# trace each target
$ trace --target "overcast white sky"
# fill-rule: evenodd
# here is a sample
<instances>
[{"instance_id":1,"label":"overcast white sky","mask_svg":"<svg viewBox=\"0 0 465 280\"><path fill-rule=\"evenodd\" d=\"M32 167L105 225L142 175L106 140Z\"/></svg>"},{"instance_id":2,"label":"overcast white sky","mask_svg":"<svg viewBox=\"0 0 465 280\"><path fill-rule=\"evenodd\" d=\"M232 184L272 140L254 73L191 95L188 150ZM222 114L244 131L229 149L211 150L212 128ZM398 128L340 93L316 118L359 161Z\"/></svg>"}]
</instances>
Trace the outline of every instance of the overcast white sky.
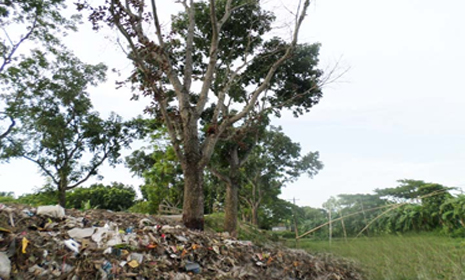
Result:
<instances>
[{"instance_id":1,"label":"overcast white sky","mask_svg":"<svg viewBox=\"0 0 465 280\"><path fill-rule=\"evenodd\" d=\"M440 2L429 0L400 0L384 1L362 0L320 0L313 3L301 33L300 42L322 42L321 68L331 68L339 60L341 70L350 69L338 82L328 86L320 103L312 109L311 113L297 119L286 115L275 121L274 125L281 125L286 133L295 141L301 143L304 152L319 151L325 167L314 179L302 178L297 182L284 188L282 198L289 199L296 198L298 204L318 207L330 197L343 193L367 193L376 188L394 187L398 179L416 179L439 183L449 186L465 187L465 151L463 147L465 143L465 95L463 78L465 61L465 18L463 14L465 2L457 0ZM131 69L130 63L119 53L115 38L111 33L96 34L81 26L81 32L66 39L82 60L94 63L101 61L127 72ZM95 108L104 114L114 111L128 119L142 113L143 104L129 101L130 95L128 91L114 91L115 75L110 75L107 83L91 91ZM44 179L40 177L35 166L27 161L13 161L9 164L0 165L0 190L13 191L18 195L43 185ZM122 165L115 169L106 167L101 169L104 183L115 181L138 186L140 179L133 178ZM163 8L170 8L164 14L174 12L174 1L164 0ZM283 0L272 4L280 11L284 11L282 5L289 2Z\"/></svg>"}]
</instances>

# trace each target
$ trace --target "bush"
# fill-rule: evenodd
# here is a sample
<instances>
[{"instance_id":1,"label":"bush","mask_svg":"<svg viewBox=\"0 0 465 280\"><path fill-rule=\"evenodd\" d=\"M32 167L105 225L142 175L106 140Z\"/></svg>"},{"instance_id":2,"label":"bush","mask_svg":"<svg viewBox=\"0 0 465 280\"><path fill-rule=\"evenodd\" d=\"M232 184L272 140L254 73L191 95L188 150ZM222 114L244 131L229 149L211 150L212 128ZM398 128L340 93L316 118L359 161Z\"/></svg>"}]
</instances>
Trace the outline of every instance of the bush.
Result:
<instances>
[{"instance_id":1,"label":"bush","mask_svg":"<svg viewBox=\"0 0 465 280\"><path fill-rule=\"evenodd\" d=\"M34 193L30 194L25 194L19 197L18 196L17 202L23 204L25 204L33 206L50 205L54 205L58 203L58 193L53 187L48 184L43 187L39 189L37 189Z\"/></svg>"},{"instance_id":2,"label":"bush","mask_svg":"<svg viewBox=\"0 0 465 280\"><path fill-rule=\"evenodd\" d=\"M153 208L150 202L148 201L138 201L132 206L127 210L132 213L149 214L154 214Z\"/></svg>"},{"instance_id":3,"label":"bush","mask_svg":"<svg viewBox=\"0 0 465 280\"><path fill-rule=\"evenodd\" d=\"M89 208L95 208L106 209L114 211L122 211L127 209L134 205L135 201L134 201L136 193L131 186L126 186L123 184L114 182L109 187L102 184L96 184L92 185L88 188L75 188L67 194L67 208L82 208L84 204Z\"/></svg>"},{"instance_id":4,"label":"bush","mask_svg":"<svg viewBox=\"0 0 465 280\"><path fill-rule=\"evenodd\" d=\"M16 201L16 199L14 197L14 193L12 192L0 192L0 203L12 203Z\"/></svg>"}]
</instances>

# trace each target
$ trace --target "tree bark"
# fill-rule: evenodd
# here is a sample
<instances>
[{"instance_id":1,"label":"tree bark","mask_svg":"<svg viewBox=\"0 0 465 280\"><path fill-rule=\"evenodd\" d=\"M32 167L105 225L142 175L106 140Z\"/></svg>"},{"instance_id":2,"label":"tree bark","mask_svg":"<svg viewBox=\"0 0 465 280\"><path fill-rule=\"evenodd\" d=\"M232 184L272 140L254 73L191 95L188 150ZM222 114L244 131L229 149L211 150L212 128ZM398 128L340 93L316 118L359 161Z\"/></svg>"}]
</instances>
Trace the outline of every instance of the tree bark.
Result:
<instances>
[{"instance_id":1,"label":"tree bark","mask_svg":"<svg viewBox=\"0 0 465 280\"><path fill-rule=\"evenodd\" d=\"M233 237L237 237L237 230L238 208L238 186L236 180L231 180L231 183L227 185L225 201L225 211L224 230L228 232Z\"/></svg>"},{"instance_id":2,"label":"tree bark","mask_svg":"<svg viewBox=\"0 0 465 280\"><path fill-rule=\"evenodd\" d=\"M66 208L66 187L60 186L58 190L58 205L59 203L61 207Z\"/></svg>"},{"instance_id":3,"label":"tree bark","mask_svg":"<svg viewBox=\"0 0 465 280\"><path fill-rule=\"evenodd\" d=\"M198 167L198 162L192 162L186 165L184 172L184 177L185 183L184 192L183 215L183 222L186 227L190 229L197 230L204 230L204 210L203 187L203 170Z\"/></svg>"},{"instance_id":4,"label":"tree bark","mask_svg":"<svg viewBox=\"0 0 465 280\"><path fill-rule=\"evenodd\" d=\"M59 205L63 207L64 208L66 208L66 193L68 185L68 179L66 173L61 170L58 171L59 175L58 188L58 199Z\"/></svg>"},{"instance_id":5,"label":"tree bark","mask_svg":"<svg viewBox=\"0 0 465 280\"><path fill-rule=\"evenodd\" d=\"M237 225L239 201L238 194L239 187L240 181L240 166L241 164L239 159L238 146L234 145L229 152L229 165L230 167L228 180L226 181L227 185L225 201L225 211L224 230L230 233L230 236L237 237Z\"/></svg>"},{"instance_id":6,"label":"tree bark","mask_svg":"<svg viewBox=\"0 0 465 280\"><path fill-rule=\"evenodd\" d=\"M198 136L197 121L198 120L189 113L182 118L189 121L184 121L183 131L184 141L184 149L185 155L183 163L184 183L183 224L188 228L195 230L204 230L204 205L203 182L203 175L204 167L200 164L202 157L200 152L200 148Z\"/></svg>"},{"instance_id":7,"label":"tree bark","mask_svg":"<svg viewBox=\"0 0 465 280\"><path fill-rule=\"evenodd\" d=\"M254 206L251 208L252 214L252 224L258 227L258 207Z\"/></svg>"}]
</instances>

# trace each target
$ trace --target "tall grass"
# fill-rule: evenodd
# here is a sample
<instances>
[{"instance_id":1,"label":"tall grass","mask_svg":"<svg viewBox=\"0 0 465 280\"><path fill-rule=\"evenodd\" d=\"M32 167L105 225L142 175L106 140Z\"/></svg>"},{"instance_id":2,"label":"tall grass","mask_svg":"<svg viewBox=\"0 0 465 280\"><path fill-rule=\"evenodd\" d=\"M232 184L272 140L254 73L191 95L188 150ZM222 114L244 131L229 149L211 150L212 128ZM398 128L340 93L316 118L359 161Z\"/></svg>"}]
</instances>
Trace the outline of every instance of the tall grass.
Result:
<instances>
[{"instance_id":1,"label":"tall grass","mask_svg":"<svg viewBox=\"0 0 465 280\"><path fill-rule=\"evenodd\" d=\"M354 260L361 264L364 268L367 274L367 279L379 280L411 280L418 279L424 280L428 279L435 280L439 279L460 280L465 279L465 243L460 239L455 239L443 236L427 235L420 235L369 237L354 239L350 239L346 242L334 238L331 247L328 241L319 241L304 239L299 242L299 247L307 250L311 253L321 252L330 253ZM289 241L289 247L295 247L294 241Z\"/></svg>"}]
</instances>

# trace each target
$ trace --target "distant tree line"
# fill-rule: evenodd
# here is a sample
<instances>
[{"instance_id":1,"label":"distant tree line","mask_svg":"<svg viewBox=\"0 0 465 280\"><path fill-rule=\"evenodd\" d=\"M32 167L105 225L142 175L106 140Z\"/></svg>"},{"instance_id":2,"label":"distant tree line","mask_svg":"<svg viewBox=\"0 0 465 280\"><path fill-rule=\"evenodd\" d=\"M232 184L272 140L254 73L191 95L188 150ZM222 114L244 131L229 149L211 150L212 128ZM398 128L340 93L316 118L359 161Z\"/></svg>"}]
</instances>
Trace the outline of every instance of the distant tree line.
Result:
<instances>
[{"instance_id":1,"label":"distant tree line","mask_svg":"<svg viewBox=\"0 0 465 280\"><path fill-rule=\"evenodd\" d=\"M399 180L399 186L392 188L376 189L373 194L342 194L330 199L319 209L308 207L299 208L300 233L304 233L328 222L330 215L332 220L332 236L341 238L345 237L368 236L383 234L418 232L433 232L447 234L454 236L465 236L465 206L465 194L453 194L455 188L445 186L435 183L429 183L419 180ZM328 238L330 226L326 226L308 236L323 238Z\"/></svg>"}]
</instances>

